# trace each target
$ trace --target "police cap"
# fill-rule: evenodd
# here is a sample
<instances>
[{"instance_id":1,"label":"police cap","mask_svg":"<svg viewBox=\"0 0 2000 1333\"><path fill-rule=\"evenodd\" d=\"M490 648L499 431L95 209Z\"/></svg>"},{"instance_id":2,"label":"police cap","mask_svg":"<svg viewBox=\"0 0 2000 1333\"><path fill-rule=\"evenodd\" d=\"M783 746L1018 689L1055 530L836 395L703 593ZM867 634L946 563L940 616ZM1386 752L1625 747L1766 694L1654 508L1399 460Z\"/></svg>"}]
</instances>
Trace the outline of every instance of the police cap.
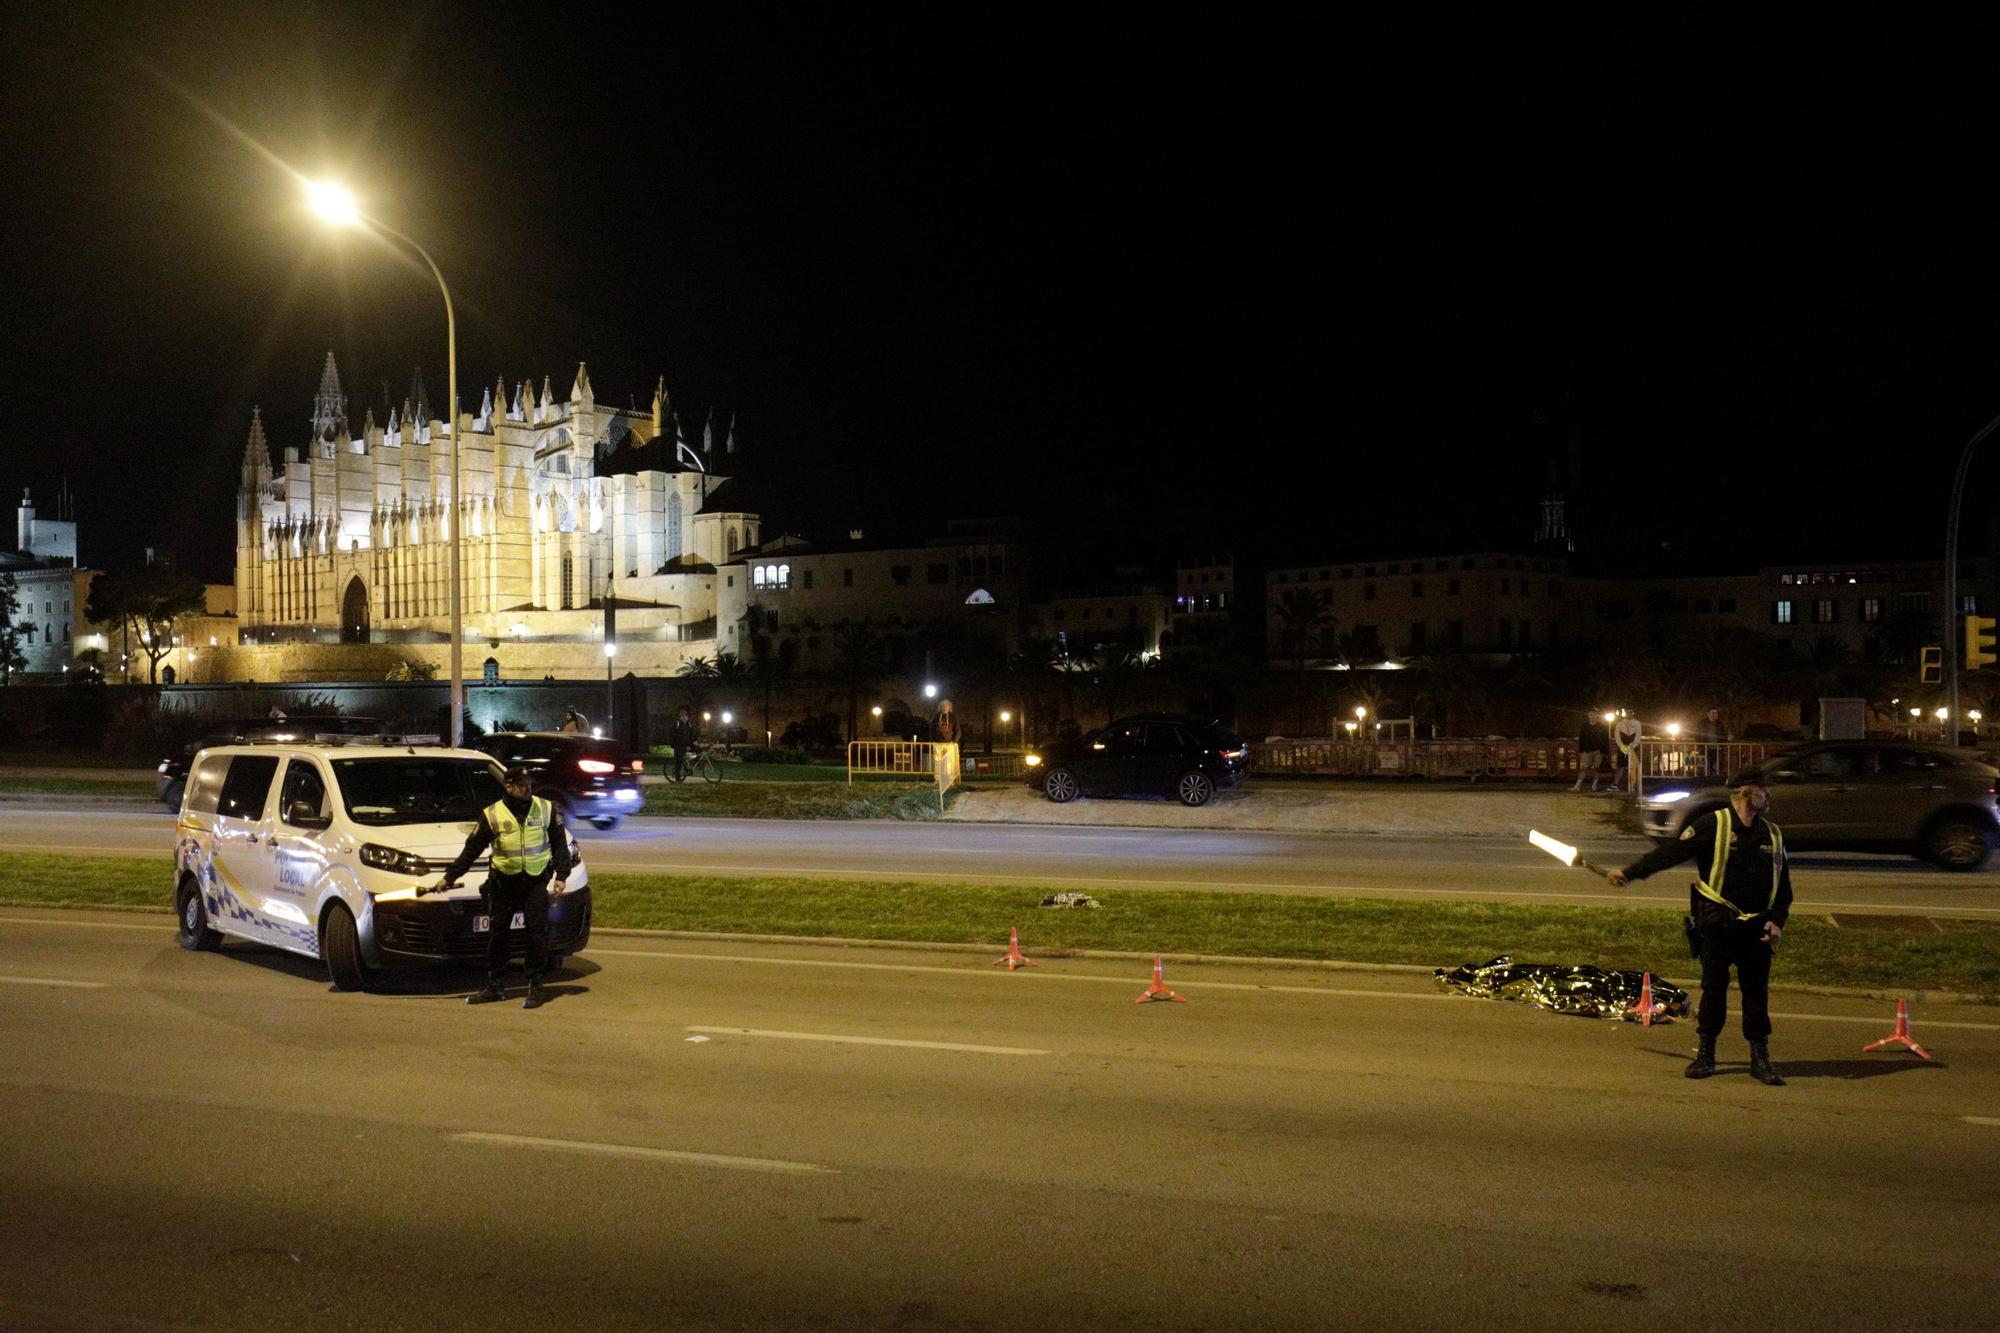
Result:
<instances>
[{"instance_id":1,"label":"police cap","mask_svg":"<svg viewBox=\"0 0 2000 1333\"><path fill-rule=\"evenodd\" d=\"M1767 788L1769 784L1760 769L1756 767L1747 767L1738 771L1729 778L1728 786L1733 790L1749 787Z\"/></svg>"},{"instance_id":2,"label":"police cap","mask_svg":"<svg viewBox=\"0 0 2000 1333\"><path fill-rule=\"evenodd\" d=\"M526 766L515 765L507 768L504 775L504 780L507 785L514 786L532 785L532 773Z\"/></svg>"}]
</instances>

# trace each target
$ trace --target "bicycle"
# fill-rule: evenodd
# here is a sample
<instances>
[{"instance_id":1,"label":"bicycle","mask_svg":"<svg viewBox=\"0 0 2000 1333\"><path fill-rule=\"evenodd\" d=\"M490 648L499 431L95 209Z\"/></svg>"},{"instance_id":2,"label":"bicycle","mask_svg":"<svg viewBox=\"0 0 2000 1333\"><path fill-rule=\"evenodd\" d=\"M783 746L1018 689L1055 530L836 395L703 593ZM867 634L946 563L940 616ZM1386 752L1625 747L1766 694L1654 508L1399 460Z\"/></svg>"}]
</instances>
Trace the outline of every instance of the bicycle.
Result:
<instances>
[{"instance_id":1,"label":"bicycle","mask_svg":"<svg viewBox=\"0 0 2000 1333\"><path fill-rule=\"evenodd\" d=\"M710 783L720 782L722 774L720 766L710 753L707 746L691 752L680 773L668 772L669 780L676 783L682 782L689 776L697 776Z\"/></svg>"}]
</instances>

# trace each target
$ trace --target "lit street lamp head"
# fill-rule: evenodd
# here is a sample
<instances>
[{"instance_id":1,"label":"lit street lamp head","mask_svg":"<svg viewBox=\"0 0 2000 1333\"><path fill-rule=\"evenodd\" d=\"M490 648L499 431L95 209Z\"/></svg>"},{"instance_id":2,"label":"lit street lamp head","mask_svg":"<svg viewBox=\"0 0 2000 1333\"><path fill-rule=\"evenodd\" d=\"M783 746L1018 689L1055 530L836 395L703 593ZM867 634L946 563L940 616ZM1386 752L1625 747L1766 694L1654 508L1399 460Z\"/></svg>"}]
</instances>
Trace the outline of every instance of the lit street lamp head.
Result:
<instances>
[{"instance_id":1,"label":"lit street lamp head","mask_svg":"<svg viewBox=\"0 0 2000 1333\"><path fill-rule=\"evenodd\" d=\"M327 181L309 182L307 189L308 205L322 221L334 226L354 226L360 223L360 213L354 196L339 184Z\"/></svg>"}]
</instances>

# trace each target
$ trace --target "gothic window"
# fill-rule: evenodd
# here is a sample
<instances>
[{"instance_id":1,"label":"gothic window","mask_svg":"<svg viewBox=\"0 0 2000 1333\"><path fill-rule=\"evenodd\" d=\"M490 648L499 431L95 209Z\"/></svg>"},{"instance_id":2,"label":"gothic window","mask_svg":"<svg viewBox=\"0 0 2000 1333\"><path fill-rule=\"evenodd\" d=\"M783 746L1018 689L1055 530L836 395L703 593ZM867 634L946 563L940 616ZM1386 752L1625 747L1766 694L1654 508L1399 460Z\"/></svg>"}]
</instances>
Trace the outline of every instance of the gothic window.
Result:
<instances>
[{"instance_id":1,"label":"gothic window","mask_svg":"<svg viewBox=\"0 0 2000 1333\"><path fill-rule=\"evenodd\" d=\"M683 550L681 497L677 494L671 494L666 498L665 513L665 555L670 560L679 557Z\"/></svg>"},{"instance_id":2,"label":"gothic window","mask_svg":"<svg viewBox=\"0 0 2000 1333\"><path fill-rule=\"evenodd\" d=\"M738 530L732 525L727 531L726 542L726 554L733 557L739 549L739 543Z\"/></svg>"},{"instance_id":3,"label":"gothic window","mask_svg":"<svg viewBox=\"0 0 2000 1333\"><path fill-rule=\"evenodd\" d=\"M561 561L561 573L560 601L562 609L572 609L573 602L574 561L570 554L563 554Z\"/></svg>"}]
</instances>

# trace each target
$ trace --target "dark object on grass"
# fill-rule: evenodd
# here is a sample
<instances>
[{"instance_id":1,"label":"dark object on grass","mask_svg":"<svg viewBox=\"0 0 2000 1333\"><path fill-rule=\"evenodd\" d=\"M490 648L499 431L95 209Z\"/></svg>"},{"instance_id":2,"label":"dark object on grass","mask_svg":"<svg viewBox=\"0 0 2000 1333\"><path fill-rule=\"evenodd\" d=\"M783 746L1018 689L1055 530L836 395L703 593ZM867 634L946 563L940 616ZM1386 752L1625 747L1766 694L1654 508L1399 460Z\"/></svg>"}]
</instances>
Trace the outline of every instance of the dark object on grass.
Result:
<instances>
[{"instance_id":1,"label":"dark object on grass","mask_svg":"<svg viewBox=\"0 0 2000 1333\"><path fill-rule=\"evenodd\" d=\"M1434 976L1441 987L1474 997L1523 1002L1560 1013L1597 1017L1639 1018L1627 1012L1639 1002L1644 974L1639 970L1607 970L1593 966L1516 962L1504 954L1483 964L1466 964L1454 969L1435 969ZM1650 980L1656 1020L1662 1015L1683 1018L1690 1012L1687 992L1655 975Z\"/></svg>"},{"instance_id":2,"label":"dark object on grass","mask_svg":"<svg viewBox=\"0 0 2000 1333\"><path fill-rule=\"evenodd\" d=\"M1043 899L1040 906L1047 908L1097 908L1102 905L1093 898L1080 892L1069 891L1052 894Z\"/></svg>"}]
</instances>

